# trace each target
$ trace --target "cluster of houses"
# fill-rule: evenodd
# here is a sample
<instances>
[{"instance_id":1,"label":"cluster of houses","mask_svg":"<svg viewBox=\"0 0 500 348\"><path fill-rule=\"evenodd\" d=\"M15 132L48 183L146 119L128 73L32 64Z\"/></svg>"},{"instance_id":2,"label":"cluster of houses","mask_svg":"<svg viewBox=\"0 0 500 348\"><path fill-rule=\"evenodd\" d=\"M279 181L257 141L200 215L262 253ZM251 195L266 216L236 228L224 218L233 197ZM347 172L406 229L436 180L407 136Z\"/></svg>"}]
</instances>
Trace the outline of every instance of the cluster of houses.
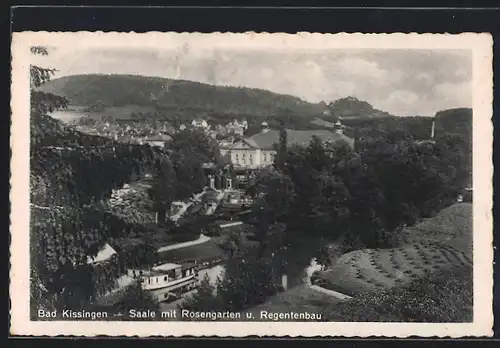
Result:
<instances>
[{"instance_id":1,"label":"cluster of houses","mask_svg":"<svg viewBox=\"0 0 500 348\"><path fill-rule=\"evenodd\" d=\"M256 169L271 166L274 162L276 154L276 145L279 141L279 131L270 128L267 122L262 123L260 132L248 137L243 137L249 127L246 119L240 120L235 119L225 125L211 125L204 119L195 119L187 126L183 124L177 129L170 129L166 132L162 127L152 130L130 125L122 126L105 123L101 130L94 127L94 131L108 136L120 141L124 141L139 144L147 144L158 147L164 147L172 138L170 134L190 128L201 130L210 137L217 138L221 154L230 163L236 168L245 169ZM287 145L307 145L314 136L325 142L345 141L349 146L354 147L354 140L343 133L344 126L338 121L332 124L328 129L306 130L287 130Z\"/></svg>"},{"instance_id":2,"label":"cluster of houses","mask_svg":"<svg viewBox=\"0 0 500 348\"><path fill-rule=\"evenodd\" d=\"M175 129L172 127L166 124L153 128L149 125L143 122L121 123L122 120L118 120L121 122L105 122L101 123L97 122L91 123L82 123L77 125L78 129L86 133L110 138L122 142L138 144L149 144L152 146L164 147L165 143L171 139L170 133L171 134L175 133Z\"/></svg>"},{"instance_id":3,"label":"cluster of houses","mask_svg":"<svg viewBox=\"0 0 500 348\"><path fill-rule=\"evenodd\" d=\"M222 137L243 136L248 128L248 121L244 119L242 120L238 120L236 119L230 122L225 125L217 125L211 126L206 120L202 119L194 119L189 126L182 124L179 128L180 132L190 127L196 129L201 130L209 136L213 138Z\"/></svg>"}]
</instances>

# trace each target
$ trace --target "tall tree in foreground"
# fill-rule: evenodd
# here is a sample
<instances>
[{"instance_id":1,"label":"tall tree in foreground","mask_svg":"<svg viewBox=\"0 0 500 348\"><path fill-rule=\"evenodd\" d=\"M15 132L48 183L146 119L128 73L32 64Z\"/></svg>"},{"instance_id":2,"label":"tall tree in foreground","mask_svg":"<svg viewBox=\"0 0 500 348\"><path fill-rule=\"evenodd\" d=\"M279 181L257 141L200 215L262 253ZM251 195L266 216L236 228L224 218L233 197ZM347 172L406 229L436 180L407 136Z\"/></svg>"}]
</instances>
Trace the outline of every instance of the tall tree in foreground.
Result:
<instances>
[{"instance_id":1,"label":"tall tree in foreground","mask_svg":"<svg viewBox=\"0 0 500 348\"><path fill-rule=\"evenodd\" d=\"M186 298L182 305L182 309L187 309L191 311L195 311L204 312L214 311L218 309L218 303L217 298L215 292L215 287L210 283L210 279L207 273L204 277L200 282L199 286L197 288L196 293Z\"/></svg>"},{"instance_id":2,"label":"tall tree in foreground","mask_svg":"<svg viewBox=\"0 0 500 348\"><path fill-rule=\"evenodd\" d=\"M52 68L46 68L35 65L30 65L30 85L31 93L30 91L31 110L41 114L45 114L59 108L67 108L68 100L64 97L59 96L51 93L43 92L38 90L39 87L50 80L57 70ZM49 51L45 47L39 46L34 46L30 48L32 55L38 55L47 56Z\"/></svg>"},{"instance_id":3,"label":"tall tree in foreground","mask_svg":"<svg viewBox=\"0 0 500 348\"><path fill-rule=\"evenodd\" d=\"M40 120L38 119L54 109L67 107L68 102L65 98L49 93L42 92L37 90L41 85L49 81L56 71L55 69L41 67L34 65L30 65L30 95L31 115L30 128L33 129ZM40 242L48 237L36 232L40 230L32 228L30 232L30 257L31 261L30 270L30 291L32 308L38 307L39 309L48 308L53 308L56 300L51 294L49 290L43 283L41 278L40 267L44 267L43 262L43 256L40 247ZM33 55L48 55L48 51L45 47L39 46L33 46L30 50ZM34 175L30 175L30 186L34 189L39 189L37 183L44 180ZM37 141L37 133L31 130L31 145L36 147ZM44 201L45 194L49 191L45 190L40 197L32 196L31 198L35 197L40 198ZM36 221L37 214L33 214L33 208L31 214ZM30 202L36 204L37 202Z\"/></svg>"},{"instance_id":4,"label":"tall tree in foreground","mask_svg":"<svg viewBox=\"0 0 500 348\"><path fill-rule=\"evenodd\" d=\"M270 260L259 258L261 259L233 260L227 263L223 276L218 280L217 287L217 297L220 302L223 309L233 311L240 311L254 306L263 302L268 298L278 292L279 288L275 280L273 268Z\"/></svg>"},{"instance_id":5,"label":"tall tree in foreground","mask_svg":"<svg viewBox=\"0 0 500 348\"><path fill-rule=\"evenodd\" d=\"M149 190L150 197L153 201L154 210L158 213L158 217L157 221L159 225L163 226L165 223L167 212L170 211L172 202L175 200L176 190L175 175L176 175L172 164L168 158L164 157L157 160L155 177L153 186Z\"/></svg>"}]
</instances>

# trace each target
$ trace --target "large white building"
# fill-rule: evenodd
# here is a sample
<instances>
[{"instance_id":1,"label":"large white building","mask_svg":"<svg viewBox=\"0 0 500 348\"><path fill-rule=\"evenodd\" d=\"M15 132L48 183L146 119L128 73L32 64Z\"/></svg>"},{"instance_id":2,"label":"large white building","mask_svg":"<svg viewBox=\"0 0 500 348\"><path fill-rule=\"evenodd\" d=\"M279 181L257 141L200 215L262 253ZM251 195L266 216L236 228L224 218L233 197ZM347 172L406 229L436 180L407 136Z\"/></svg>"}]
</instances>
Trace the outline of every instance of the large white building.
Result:
<instances>
[{"instance_id":1,"label":"large white building","mask_svg":"<svg viewBox=\"0 0 500 348\"><path fill-rule=\"evenodd\" d=\"M276 155L276 145L279 141L279 131L270 129L267 123L263 122L261 132L228 146L221 146L221 154L227 157L235 167L253 169L270 166L274 163L274 159ZM315 136L326 142L345 141L349 146L354 147L354 139L350 138L343 134L341 124L337 122L334 133L328 130L287 130L287 145L298 145L307 146L310 142L314 135Z\"/></svg>"}]
</instances>

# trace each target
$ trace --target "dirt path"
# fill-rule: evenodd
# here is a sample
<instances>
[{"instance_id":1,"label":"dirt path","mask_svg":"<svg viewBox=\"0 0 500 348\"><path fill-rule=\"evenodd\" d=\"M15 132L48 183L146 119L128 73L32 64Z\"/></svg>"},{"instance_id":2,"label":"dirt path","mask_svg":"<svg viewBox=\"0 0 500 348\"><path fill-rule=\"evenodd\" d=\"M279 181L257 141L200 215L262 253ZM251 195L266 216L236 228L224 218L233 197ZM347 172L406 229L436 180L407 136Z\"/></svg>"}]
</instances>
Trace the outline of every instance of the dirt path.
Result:
<instances>
[{"instance_id":1,"label":"dirt path","mask_svg":"<svg viewBox=\"0 0 500 348\"><path fill-rule=\"evenodd\" d=\"M352 298L352 297L335 291L326 289L318 286L316 285L312 285L309 287L313 290L318 291L325 294L336 298L340 300L347 300Z\"/></svg>"},{"instance_id":2,"label":"dirt path","mask_svg":"<svg viewBox=\"0 0 500 348\"><path fill-rule=\"evenodd\" d=\"M210 240L211 240L211 238L202 234L197 240L190 241L172 245L167 245L169 246L162 247L157 250L159 252L163 252L165 251L178 249L187 247L204 243Z\"/></svg>"}]
</instances>

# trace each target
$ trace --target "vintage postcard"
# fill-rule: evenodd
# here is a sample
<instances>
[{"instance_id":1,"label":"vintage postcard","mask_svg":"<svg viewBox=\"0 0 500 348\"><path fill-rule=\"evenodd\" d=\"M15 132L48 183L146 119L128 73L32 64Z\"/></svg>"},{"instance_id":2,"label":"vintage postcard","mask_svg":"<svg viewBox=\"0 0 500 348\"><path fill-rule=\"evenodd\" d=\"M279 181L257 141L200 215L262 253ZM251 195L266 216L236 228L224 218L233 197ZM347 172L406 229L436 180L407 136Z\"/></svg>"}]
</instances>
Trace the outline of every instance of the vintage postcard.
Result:
<instances>
[{"instance_id":1,"label":"vintage postcard","mask_svg":"<svg viewBox=\"0 0 500 348\"><path fill-rule=\"evenodd\" d=\"M137 336L208 336L231 337L258 336L431 337L492 336L492 296L493 279L492 156L492 36L486 33L446 34L188 33L14 32L12 46L11 206L10 287L12 335Z\"/></svg>"}]
</instances>

